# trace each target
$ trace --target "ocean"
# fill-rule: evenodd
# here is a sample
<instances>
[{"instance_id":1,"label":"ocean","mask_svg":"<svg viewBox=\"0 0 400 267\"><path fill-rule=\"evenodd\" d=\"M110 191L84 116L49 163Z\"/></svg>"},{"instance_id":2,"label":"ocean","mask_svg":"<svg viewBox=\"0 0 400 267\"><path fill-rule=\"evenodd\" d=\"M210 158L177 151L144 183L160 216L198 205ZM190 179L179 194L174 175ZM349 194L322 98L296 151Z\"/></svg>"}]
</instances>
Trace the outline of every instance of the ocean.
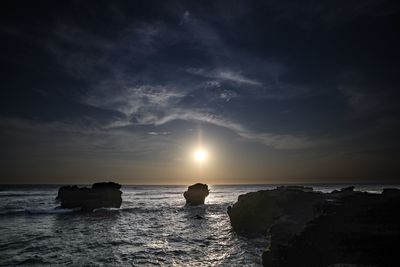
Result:
<instances>
[{"instance_id":1,"label":"ocean","mask_svg":"<svg viewBox=\"0 0 400 267\"><path fill-rule=\"evenodd\" d=\"M250 238L240 236L232 231L226 207L235 203L239 194L277 187L274 185L210 185L210 193L204 205L196 206L186 206L183 194L188 186L142 186L122 185L122 192L123 203L120 209L98 209L92 212L84 213L77 211L57 208L58 204L55 200L59 186L53 185L29 185L24 186L0 185L0 266L12 266L16 265L29 266L183 266L261 266L261 253L267 245L266 237ZM399 187L396 185L357 185L355 189L378 193L385 187ZM326 192L341 188L347 185L314 185L314 189Z\"/></svg>"}]
</instances>

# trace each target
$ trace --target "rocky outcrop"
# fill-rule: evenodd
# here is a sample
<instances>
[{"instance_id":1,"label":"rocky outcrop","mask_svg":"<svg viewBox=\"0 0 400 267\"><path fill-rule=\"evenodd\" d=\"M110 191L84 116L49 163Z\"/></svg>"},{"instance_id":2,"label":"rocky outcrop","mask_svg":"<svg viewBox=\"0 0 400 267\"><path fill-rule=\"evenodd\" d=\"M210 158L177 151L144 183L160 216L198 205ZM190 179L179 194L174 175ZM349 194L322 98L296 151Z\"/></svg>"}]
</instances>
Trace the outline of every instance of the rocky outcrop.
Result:
<instances>
[{"instance_id":1,"label":"rocky outcrop","mask_svg":"<svg viewBox=\"0 0 400 267\"><path fill-rule=\"evenodd\" d=\"M209 192L208 185L206 184L196 183L196 184L189 186L187 191L184 192L184 196L187 204L196 205L204 204L205 198L208 196Z\"/></svg>"},{"instance_id":2,"label":"rocky outcrop","mask_svg":"<svg viewBox=\"0 0 400 267\"><path fill-rule=\"evenodd\" d=\"M121 197L122 191L120 191L121 185L113 182L94 183L91 188L83 187L79 187L75 185L71 186L63 186L59 188L57 198L55 198L61 202L61 208L79 208L84 211L91 211L97 208L119 208L123 202Z\"/></svg>"},{"instance_id":3,"label":"rocky outcrop","mask_svg":"<svg viewBox=\"0 0 400 267\"><path fill-rule=\"evenodd\" d=\"M353 186L330 193L323 193L297 188L289 188L281 187L278 189L261 191L239 196L238 202L227 211L229 215L233 229L242 234L260 234L269 236L269 246L263 254L263 266L347 266L351 264L358 266L390 266L390 262L396 262L397 242L400 237L400 216L398 210L400 203L400 190L394 189L384 190L382 194L373 194L354 191Z\"/></svg>"},{"instance_id":4,"label":"rocky outcrop","mask_svg":"<svg viewBox=\"0 0 400 267\"><path fill-rule=\"evenodd\" d=\"M271 226L275 224L278 220L282 223L290 224L295 228L301 228L307 222L316 216L320 214L324 200L323 193L317 192L305 187L278 187L277 189L271 190L264 190L240 195L237 202L232 207L228 207L228 212L233 229L237 232L249 235L266 235Z\"/></svg>"}]
</instances>

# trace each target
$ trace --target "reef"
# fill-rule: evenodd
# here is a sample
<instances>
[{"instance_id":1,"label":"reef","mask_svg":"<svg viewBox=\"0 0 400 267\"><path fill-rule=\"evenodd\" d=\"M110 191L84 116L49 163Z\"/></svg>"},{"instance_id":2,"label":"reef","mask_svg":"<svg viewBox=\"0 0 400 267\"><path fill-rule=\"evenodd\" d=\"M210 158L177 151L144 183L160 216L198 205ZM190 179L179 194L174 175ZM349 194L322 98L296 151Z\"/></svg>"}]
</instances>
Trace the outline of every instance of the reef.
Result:
<instances>
[{"instance_id":1,"label":"reef","mask_svg":"<svg viewBox=\"0 0 400 267\"><path fill-rule=\"evenodd\" d=\"M400 237L400 218L398 210L400 203L400 189L385 189L382 194L354 191L354 187L350 187L328 193L316 192L312 188L298 187L280 187L276 189L254 192L239 196L238 201L231 207L227 207L232 227L237 233L245 235L265 235L269 240L269 244L262 256L264 266L388 266L397 261L397 255L398 241Z\"/></svg>"},{"instance_id":2,"label":"reef","mask_svg":"<svg viewBox=\"0 0 400 267\"><path fill-rule=\"evenodd\" d=\"M102 182L93 184L91 188L83 187L79 187L76 185L71 186L69 185L60 187L56 199L60 201L61 205L61 208L67 208L71 209L75 208L79 208L83 211L91 211L98 208L119 208L122 203L122 192L120 189L122 185L112 182Z\"/></svg>"},{"instance_id":3,"label":"reef","mask_svg":"<svg viewBox=\"0 0 400 267\"><path fill-rule=\"evenodd\" d=\"M208 186L207 184L196 183L196 184L189 186L187 191L184 192L184 196L187 204L196 205L204 204L205 198L209 195L209 191Z\"/></svg>"}]
</instances>

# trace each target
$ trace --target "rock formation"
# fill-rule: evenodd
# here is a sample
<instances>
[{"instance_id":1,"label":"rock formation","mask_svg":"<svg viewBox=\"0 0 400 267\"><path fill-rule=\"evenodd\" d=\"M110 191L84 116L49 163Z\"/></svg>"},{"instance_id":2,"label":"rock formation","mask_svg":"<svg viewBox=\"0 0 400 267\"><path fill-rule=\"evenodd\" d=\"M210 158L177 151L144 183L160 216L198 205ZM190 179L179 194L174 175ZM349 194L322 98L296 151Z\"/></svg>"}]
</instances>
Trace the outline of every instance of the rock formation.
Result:
<instances>
[{"instance_id":1,"label":"rock formation","mask_svg":"<svg viewBox=\"0 0 400 267\"><path fill-rule=\"evenodd\" d=\"M184 196L187 204L197 205L204 204L205 198L208 196L209 192L208 185L206 184L196 183L196 184L189 186L187 191L184 192Z\"/></svg>"},{"instance_id":2,"label":"rock formation","mask_svg":"<svg viewBox=\"0 0 400 267\"><path fill-rule=\"evenodd\" d=\"M320 213L319 207L321 207L324 199L321 197L322 193L313 191L308 188L296 187L297 188L289 187L290 188L280 187L274 190L264 190L239 196L238 201L232 207L228 207L228 212L231 222L232 227L236 232L253 235L257 235L261 234L266 235L271 226L275 224L278 220L295 221L294 227L300 226Z\"/></svg>"},{"instance_id":3,"label":"rock formation","mask_svg":"<svg viewBox=\"0 0 400 267\"><path fill-rule=\"evenodd\" d=\"M234 230L241 234L252 235L258 234L269 236L269 246L263 254L263 266L328 266L352 264L359 266L390 266L390 262L396 261L397 242L400 237L400 216L398 209L400 202L400 190L394 189L385 189L382 194L373 194L354 191L354 187L350 187L330 193L315 192L308 189L279 187L273 190L264 190L239 196L238 202L227 210Z\"/></svg>"},{"instance_id":4,"label":"rock formation","mask_svg":"<svg viewBox=\"0 0 400 267\"><path fill-rule=\"evenodd\" d=\"M122 192L120 191L121 185L113 182L94 183L91 188L84 187L80 188L76 185L70 186L63 186L59 188L57 197L56 199L60 201L62 208L79 208L84 211L91 211L97 208L101 208L102 207L107 208L111 207L114 208L118 208L122 205L122 200L121 196Z\"/></svg>"}]
</instances>

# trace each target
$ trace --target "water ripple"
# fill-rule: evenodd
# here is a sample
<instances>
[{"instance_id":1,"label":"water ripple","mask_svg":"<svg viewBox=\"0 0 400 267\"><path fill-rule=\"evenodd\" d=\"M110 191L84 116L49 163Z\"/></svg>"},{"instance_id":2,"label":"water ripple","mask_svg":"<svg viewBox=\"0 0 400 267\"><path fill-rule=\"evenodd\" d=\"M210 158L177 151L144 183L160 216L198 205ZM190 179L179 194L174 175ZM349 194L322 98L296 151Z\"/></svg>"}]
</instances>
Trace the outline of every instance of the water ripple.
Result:
<instances>
[{"instance_id":1,"label":"water ripple","mask_svg":"<svg viewBox=\"0 0 400 267\"><path fill-rule=\"evenodd\" d=\"M231 231L230 223L226 211L227 206L233 203L244 189L239 187L224 187L212 188L212 193L203 206L185 206L183 195L184 187L135 187L123 187L123 203L121 209L98 209L92 212L86 213L56 208L57 204L54 200L58 188L30 188L12 192L2 191L2 203L0 203L0 248L2 252L0 259L0 266L20 265L25 266L40 266L44 265L61 266L69 265L76 266L234 266L257 266L261 264L262 248L266 246L266 240L246 239L239 237Z\"/></svg>"}]
</instances>

